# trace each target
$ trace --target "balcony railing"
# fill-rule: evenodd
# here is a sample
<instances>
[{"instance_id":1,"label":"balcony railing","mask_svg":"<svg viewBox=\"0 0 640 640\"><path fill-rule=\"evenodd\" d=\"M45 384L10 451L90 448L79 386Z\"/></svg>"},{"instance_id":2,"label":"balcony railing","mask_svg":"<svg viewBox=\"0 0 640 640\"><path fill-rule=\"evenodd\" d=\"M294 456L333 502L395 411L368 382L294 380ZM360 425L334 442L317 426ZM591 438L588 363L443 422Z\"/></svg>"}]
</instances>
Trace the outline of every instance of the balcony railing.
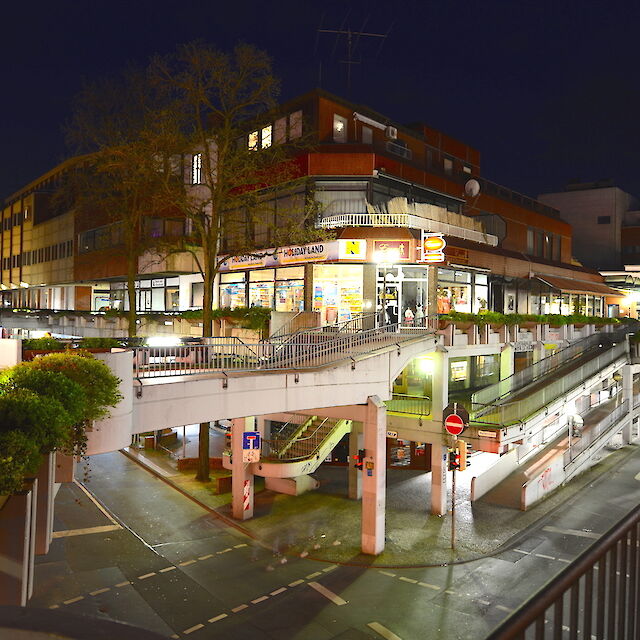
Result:
<instances>
[{"instance_id":1,"label":"balcony railing","mask_svg":"<svg viewBox=\"0 0 640 640\"><path fill-rule=\"evenodd\" d=\"M406 213L346 213L326 216L319 220L318 224L321 228L332 229L343 227L407 227L437 233L442 233L446 235L493 246L497 246L498 242L497 236L466 228Z\"/></svg>"}]
</instances>

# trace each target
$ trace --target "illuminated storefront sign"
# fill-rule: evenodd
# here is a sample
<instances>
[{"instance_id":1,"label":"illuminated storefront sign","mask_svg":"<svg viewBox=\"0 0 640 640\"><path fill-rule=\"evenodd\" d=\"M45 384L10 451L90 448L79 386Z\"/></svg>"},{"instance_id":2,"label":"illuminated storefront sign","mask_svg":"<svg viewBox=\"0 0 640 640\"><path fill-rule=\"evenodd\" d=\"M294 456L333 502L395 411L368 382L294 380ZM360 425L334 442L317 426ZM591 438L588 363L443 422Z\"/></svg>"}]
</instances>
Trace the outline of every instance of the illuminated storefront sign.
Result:
<instances>
[{"instance_id":1,"label":"illuminated storefront sign","mask_svg":"<svg viewBox=\"0 0 640 640\"><path fill-rule=\"evenodd\" d=\"M338 242L338 257L342 260L365 260L367 251L367 242L363 239L340 239Z\"/></svg>"},{"instance_id":2,"label":"illuminated storefront sign","mask_svg":"<svg viewBox=\"0 0 640 640\"><path fill-rule=\"evenodd\" d=\"M279 262L283 264L287 264L305 262L323 261L329 259L328 244L324 243L316 243L307 245L284 247L279 253Z\"/></svg>"},{"instance_id":3,"label":"illuminated storefront sign","mask_svg":"<svg viewBox=\"0 0 640 640\"><path fill-rule=\"evenodd\" d=\"M374 240L374 254L384 255L386 253L394 256L394 260L403 261L410 261L410 241L400 241Z\"/></svg>"},{"instance_id":4,"label":"illuminated storefront sign","mask_svg":"<svg viewBox=\"0 0 640 640\"><path fill-rule=\"evenodd\" d=\"M444 249L447 245L442 234L436 234L427 232L423 230L422 232L421 243L420 247L422 256L420 261L428 263L440 263L445 261Z\"/></svg>"}]
</instances>

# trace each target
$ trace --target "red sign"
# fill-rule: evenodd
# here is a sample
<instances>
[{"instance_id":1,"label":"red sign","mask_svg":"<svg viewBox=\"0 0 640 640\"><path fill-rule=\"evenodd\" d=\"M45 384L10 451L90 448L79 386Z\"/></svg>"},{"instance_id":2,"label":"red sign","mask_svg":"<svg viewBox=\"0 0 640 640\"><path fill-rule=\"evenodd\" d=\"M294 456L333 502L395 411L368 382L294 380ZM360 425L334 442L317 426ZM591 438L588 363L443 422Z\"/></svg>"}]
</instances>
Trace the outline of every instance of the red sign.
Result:
<instances>
[{"instance_id":1,"label":"red sign","mask_svg":"<svg viewBox=\"0 0 640 640\"><path fill-rule=\"evenodd\" d=\"M400 261L409 261L411 258L409 251L410 251L410 241L374 240L374 253L380 253L382 257L385 257L385 261L393 262Z\"/></svg>"},{"instance_id":2,"label":"red sign","mask_svg":"<svg viewBox=\"0 0 640 640\"><path fill-rule=\"evenodd\" d=\"M461 434L464 431L465 425L463 418L456 414L451 414L445 419L444 424L444 428L450 435L457 436Z\"/></svg>"}]
</instances>

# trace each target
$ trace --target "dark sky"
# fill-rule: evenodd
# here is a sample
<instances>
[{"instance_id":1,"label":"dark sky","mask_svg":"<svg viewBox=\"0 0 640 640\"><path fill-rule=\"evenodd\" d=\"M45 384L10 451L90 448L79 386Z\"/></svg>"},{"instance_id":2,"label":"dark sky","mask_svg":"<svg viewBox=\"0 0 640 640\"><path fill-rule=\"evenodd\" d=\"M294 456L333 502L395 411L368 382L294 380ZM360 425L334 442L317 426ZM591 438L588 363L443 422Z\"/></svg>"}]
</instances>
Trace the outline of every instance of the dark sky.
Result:
<instances>
[{"instance_id":1,"label":"dark sky","mask_svg":"<svg viewBox=\"0 0 640 640\"><path fill-rule=\"evenodd\" d=\"M264 48L274 57L276 74L281 77L283 100L316 87L322 62L322 87L347 98L345 64L346 42L327 35L317 36L318 26L389 33L381 48L379 39L361 39L355 50L351 94L352 101L368 105L399 122L422 121L478 148L482 152L483 176L529 195L561 189L567 181L611 178L621 187L639 196L640 48L638 44L640 4L587 0L457 2L450 0L343 1L281 0L275 2L247 0L167 1L39 0L3 6L0 51L2 87L0 102L0 199L7 196L66 157L61 127L68 115L71 101L84 79L119 70L128 61L144 63L151 54L169 52L178 44L200 37L227 49L240 39Z\"/></svg>"}]
</instances>

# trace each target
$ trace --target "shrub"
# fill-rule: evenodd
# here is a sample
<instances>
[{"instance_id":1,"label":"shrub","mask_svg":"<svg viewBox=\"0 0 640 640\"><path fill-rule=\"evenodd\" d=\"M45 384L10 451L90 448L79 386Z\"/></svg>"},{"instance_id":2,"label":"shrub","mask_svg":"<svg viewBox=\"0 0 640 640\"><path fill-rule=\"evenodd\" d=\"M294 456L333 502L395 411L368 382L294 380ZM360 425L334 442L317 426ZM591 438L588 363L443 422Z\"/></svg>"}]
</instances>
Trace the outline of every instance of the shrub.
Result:
<instances>
[{"instance_id":1,"label":"shrub","mask_svg":"<svg viewBox=\"0 0 640 640\"><path fill-rule=\"evenodd\" d=\"M24 477L36 473L41 461L41 455L37 443L24 433L15 430L0 431L0 495L8 495L19 491L22 487Z\"/></svg>"},{"instance_id":2,"label":"shrub","mask_svg":"<svg viewBox=\"0 0 640 640\"><path fill-rule=\"evenodd\" d=\"M44 350L49 351L62 350L64 347L63 343L56 339L51 337L44 336L40 338L22 340L22 348L25 350Z\"/></svg>"},{"instance_id":3,"label":"shrub","mask_svg":"<svg viewBox=\"0 0 640 640\"><path fill-rule=\"evenodd\" d=\"M111 373L109 367L85 351L77 350L73 352L47 354L38 358L30 365L37 369L62 373L83 388L87 398L86 420L92 420L100 419L108 415L108 407L114 407L122 397L118 390L119 379Z\"/></svg>"},{"instance_id":4,"label":"shrub","mask_svg":"<svg viewBox=\"0 0 640 640\"><path fill-rule=\"evenodd\" d=\"M88 349L115 348L122 347L122 341L115 338L101 337L83 337L78 346L82 349Z\"/></svg>"}]
</instances>

